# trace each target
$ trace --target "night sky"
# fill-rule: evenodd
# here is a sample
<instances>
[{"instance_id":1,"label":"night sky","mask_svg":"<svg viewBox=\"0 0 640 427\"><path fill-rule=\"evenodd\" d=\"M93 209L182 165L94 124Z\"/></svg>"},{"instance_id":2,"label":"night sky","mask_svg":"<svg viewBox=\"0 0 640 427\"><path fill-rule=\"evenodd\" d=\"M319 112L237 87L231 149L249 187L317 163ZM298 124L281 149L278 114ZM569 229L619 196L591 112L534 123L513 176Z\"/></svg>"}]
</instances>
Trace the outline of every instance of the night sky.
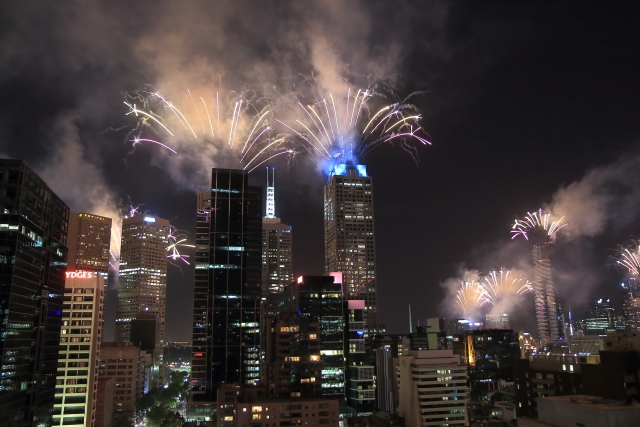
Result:
<instances>
[{"instance_id":1,"label":"night sky","mask_svg":"<svg viewBox=\"0 0 640 427\"><path fill-rule=\"evenodd\" d=\"M412 101L422 110L422 123L434 145L419 148L419 165L398 145L382 145L362 159L374 181L375 221L380 316L392 333L408 332L408 304L416 322L454 313L448 286L467 270L487 271L501 266L525 269L531 258L527 242L509 240L512 220L544 205L567 218L568 226L556 243L557 290L579 318L588 300L610 297L619 309L624 272L610 266L617 246L640 234L640 2L380 2L376 1L92 2L3 2L0 14L0 155L25 159L74 210L110 215L127 205L129 199L192 234L195 230L196 191L207 190L211 167L237 167L223 151L194 149L176 161L152 146L132 147L128 140L136 123L127 113L124 92L147 89L182 97L188 87L201 93L240 91L267 94L302 91L310 75L330 91L376 81L390 84L401 97L417 90L426 92ZM322 188L326 180L308 153L299 153L289 168L283 158L267 163L276 168L276 214L294 228L294 274L323 274ZM191 340L192 268L169 266L166 339ZM513 327L533 330L532 301L526 298L517 309ZM253 184L265 182L263 167L250 174ZM115 291L111 288L108 322L113 319ZM107 339L113 335L113 326L107 326Z\"/></svg>"}]
</instances>

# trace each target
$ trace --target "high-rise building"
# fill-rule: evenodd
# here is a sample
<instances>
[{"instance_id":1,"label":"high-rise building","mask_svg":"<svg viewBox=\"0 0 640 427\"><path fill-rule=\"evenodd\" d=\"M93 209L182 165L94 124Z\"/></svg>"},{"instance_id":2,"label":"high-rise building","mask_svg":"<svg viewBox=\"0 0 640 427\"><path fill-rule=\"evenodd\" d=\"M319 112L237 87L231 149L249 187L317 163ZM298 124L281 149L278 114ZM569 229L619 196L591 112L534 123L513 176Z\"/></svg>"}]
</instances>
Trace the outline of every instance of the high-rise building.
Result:
<instances>
[{"instance_id":1,"label":"high-rise building","mask_svg":"<svg viewBox=\"0 0 640 427\"><path fill-rule=\"evenodd\" d=\"M215 400L217 386L237 382L254 383L259 380L260 346L261 254L262 187L249 186L247 171L224 169L212 169L212 190L198 195L196 239L193 340L192 383L194 390L204 399Z\"/></svg>"},{"instance_id":2,"label":"high-rise building","mask_svg":"<svg viewBox=\"0 0 640 427\"><path fill-rule=\"evenodd\" d=\"M0 426L36 426L50 423L54 404L55 384L62 317L65 274L67 259L67 235L69 215L69 208L23 160L0 160L0 354L2 370L0 381Z\"/></svg>"},{"instance_id":3,"label":"high-rise building","mask_svg":"<svg viewBox=\"0 0 640 427\"><path fill-rule=\"evenodd\" d=\"M484 329L510 329L510 323L508 314L505 314L499 315L486 315L485 318Z\"/></svg>"},{"instance_id":4,"label":"high-rise building","mask_svg":"<svg viewBox=\"0 0 640 427\"><path fill-rule=\"evenodd\" d=\"M275 170L269 181L269 172L267 167L267 192L266 215L262 220L262 289L264 294L281 292L287 285L293 281L292 264L292 227L286 224L282 223L280 218L276 217L275 212Z\"/></svg>"},{"instance_id":5,"label":"high-rise building","mask_svg":"<svg viewBox=\"0 0 640 427\"><path fill-rule=\"evenodd\" d=\"M144 387L144 362L140 350L137 346L133 346L131 342L102 342L100 347L98 373L100 383L103 379L114 378L113 396L111 398L113 405L113 419L125 416L129 417L134 415L136 399L142 395Z\"/></svg>"},{"instance_id":6,"label":"high-rise building","mask_svg":"<svg viewBox=\"0 0 640 427\"><path fill-rule=\"evenodd\" d=\"M77 270L97 272L106 278L108 273L111 235L112 219L88 213L71 213L69 220L68 245L68 257L67 270L72 271Z\"/></svg>"},{"instance_id":7,"label":"high-rise building","mask_svg":"<svg viewBox=\"0 0 640 427\"><path fill-rule=\"evenodd\" d=\"M344 401L345 395L345 323L342 288L339 272L329 276L300 276L295 282L290 284L279 296L278 311L283 312L297 313L301 316L308 317L318 322L320 327L320 350L322 365L321 374L322 392L324 396L337 398Z\"/></svg>"},{"instance_id":8,"label":"high-rise building","mask_svg":"<svg viewBox=\"0 0 640 427\"><path fill-rule=\"evenodd\" d=\"M624 290L624 294L622 304L622 308L623 316L626 326L629 331L638 332L640 331L640 283L635 277L631 277L627 282L622 284Z\"/></svg>"},{"instance_id":9,"label":"high-rise building","mask_svg":"<svg viewBox=\"0 0 640 427\"><path fill-rule=\"evenodd\" d=\"M105 295L104 278L101 274L91 271L75 271L68 272L64 292L64 302L56 384L56 399L53 415L53 426L77 426L90 427L94 426L96 416L95 412L97 396L97 361L99 356Z\"/></svg>"},{"instance_id":10,"label":"high-rise building","mask_svg":"<svg viewBox=\"0 0 640 427\"><path fill-rule=\"evenodd\" d=\"M398 414L405 419L405 427L424 427L441 425L454 426L469 426L469 420L467 411L468 395L469 389L467 385L467 366L459 366L459 358L453 354L452 350L409 350L405 355L399 356L397 371L399 394Z\"/></svg>"},{"instance_id":11,"label":"high-rise building","mask_svg":"<svg viewBox=\"0 0 640 427\"><path fill-rule=\"evenodd\" d=\"M550 257L550 253L553 247L552 243L548 242L541 245L534 245L532 252L534 268L534 279L533 283L536 317L538 332L538 338L545 340L560 340L565 338L564 329L564 318L561 311L557 293L553 281L553 270Z\"/></svg>"},{"instance_id":12,"label":"high-rise building","mask_svg":"<svg viewBox=\"0 0 640 427\"><path fill-rule=\"evenodd\" d=\"M615 327L615 315L613 307L611 305L610 300L600 299L589 304L586 309L585 324L586 326L585 335L605 335L610 332L616 332Z\"/></svg>"},{"instance_id":13,"label":"high-rise building","mask_svg":"<svg viewBox=\"0 0 640 427\"><path fill-rule=\"evenodd\" d=\"M267 388L269 396L288 399L298 397L306 398L322 396L320 323L315 319L295 313L280 313L270 319L263 331L266 336L265 343L265 362L262 374L264 384Z\"/></svg>"},{"instance_id":14,"label":"high-rise building","mask_svg":"<svg viewBox=\"0 0 640 427\"><path fill-rule=\"evenodd\" d=\"M345 337L346 381L345 385L346 389L347 404L354 416L363 416L372 414L376 410L375 367L375 355L365 349L365 325L364 318L365 302L361 300L349 300L344 302L345 324Z\"/></svg>"},{"instance_id":15,"label":"high-rise building","mask_svg":"<svg viewBox=\"0 0 640 427\"><path fill-rule=\"evenodd\" d=\"M367 338L378 332L384 332L384 326L378 323L377 314L377 300L374 222L374 208L372 178L366 174L366 165L356 165L349 162L335 166L324 188L324 226L325 248L325 274L332 272L342 272L345 299L360 299L365 301L366 328Z\"/></svg>"},{"instance_id":16,"label":"high-rise building","mask_svg":"<svg viewBox=\"0 0 640 427\"><path fill-rule=\"evenodd\" d=\"M131 321L137 317L138 313L150 314L158 318L161 324L160 339L164 340L166 298L167 270L168 261L166 255L166 249L169 244L168 234L170 225L168 220L150 214L143 214L123 219L118 286L118 301L116 317L115 342L129 342L131 338Z\"/></svg>"}]
</instances>

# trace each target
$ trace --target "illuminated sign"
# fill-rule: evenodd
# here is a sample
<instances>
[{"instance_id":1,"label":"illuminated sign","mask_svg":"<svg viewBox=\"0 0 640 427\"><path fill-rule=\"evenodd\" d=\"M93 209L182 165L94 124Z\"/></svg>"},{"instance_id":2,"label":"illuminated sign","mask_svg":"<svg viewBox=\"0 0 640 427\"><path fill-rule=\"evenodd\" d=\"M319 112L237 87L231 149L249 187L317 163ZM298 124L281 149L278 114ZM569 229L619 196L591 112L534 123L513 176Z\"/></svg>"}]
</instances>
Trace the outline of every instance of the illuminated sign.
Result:
<instances>
[{"instance_id":1,"label":"illuminated sign","mask_svg":"<svg viewBox=\"0 0 640 427\"><path fill-rule=\"evenodd\" d=\"M97 273L89 271L73 271L71 272L66 272L66 278L91 279L97 277Z\"/></svg>"},{"instance_id":2,"label":"illuminated sign","mask_svg":"<svg viewBox=\"0 0 640 427\"><path fill-rule=\"evenodd\" d=\"M197 357L202 357L203 355L203 353L194 353L194 356Z\"/></svg>"},{"instance_id":3,"label":"illuminated sign","mask_svg":"<svg viewBox=\"0 0 640 427\"><path fill-rule=\"evenodd\" d=\"M300 276L299 278L298 276L297 283L301 284L299 283L303 283L303 276Z\"/></svg>"},{"instance_id":4,"label":"illuminated sign","mask_svg":"<svg viewBox=\"0 0 640 427\"><path fill-rule=\"evenodd\" d=\"M156 221L157 220L153 217L147 217L149 216L145 217L144 216L144 221L147 222L155 223Z\"/></svg>"}]
</instances>

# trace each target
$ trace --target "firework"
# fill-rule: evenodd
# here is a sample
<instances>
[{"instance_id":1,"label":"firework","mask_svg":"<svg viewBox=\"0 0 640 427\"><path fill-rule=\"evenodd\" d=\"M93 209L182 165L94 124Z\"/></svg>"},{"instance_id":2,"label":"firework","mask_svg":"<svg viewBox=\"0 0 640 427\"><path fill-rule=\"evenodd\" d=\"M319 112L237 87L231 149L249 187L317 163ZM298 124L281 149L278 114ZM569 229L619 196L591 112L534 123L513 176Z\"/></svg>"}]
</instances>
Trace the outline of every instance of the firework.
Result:
<instances>
[{"instance_id":1,"label":"firework","mask_svg":"<svg viewBox=\"0 0 640 427\"><path fill-rule=\"evenodd\" d=\"M373 87L355 92L348 88L344 103L336 102L334 94L319 90L315 100L311 103L296 102L296 110L298 117L295 122L289 123L276 120L297 136L307 145L311 147L314 154L324 162L334 163L350 161L356 163L358 159L383 143L399 141L404 150L414 153L415 147L409 146L409 141L415 141L423 145L431 144L425 131L419 124L421 117L418 107L407 102L408 99L384 106L372 115L367 102L373 98L387 98L384 94L379 92ZM339 105L345 105L344 109L340 111Z\"/></svg>"},{"instance_id":2,"label":"firework","mask_svg":"<svg viewBox=\"0 0 640 427\"><path fill-rule=\"evenodd\" d=\"M568 224L564 223L563 224L564 216L559 219L555 220L552 216L550 212L539 209L539 211L531 213L528 212L526 217L522 220L516 219L511 231L512 235L512 239L522 236L529 241L530 234L535 234L542 235L551 239L554 239L558 231Z\"/></svg>"},{"instance_id":3,"label":"firework","mask_svg":"<svg viewBox=\"0 0 640 427\"><path fill-rule=\"evenodd\" d=\"M488 302L494 305L506 297L512 295L521 295L525 293L533 291L531 284L529 281L516 274L511 274L510 270L500 269L500 271L491 271L483 280L482 286Z\"/></svg>"},{"instance_id":4,"label":"firework","mask_svg":"<svg viewBox=\"0 0 640 427\"><path fill-rule=\"evenodd\" d=\"M131 98L142 102L142 107L138 108L134 102L124 102L129 108L127 115L133 114L140 119L136 130L141 132L130 141L135 145L145 142L155 144L176 154L176 150L167 143L141 136L142 130L146 129L157 133L153 126L158 125L176 139L178 144L212 144L219 148L226 148L238 158L238 163L246 170L251 171L268 160L283 154L290 154L291 158L296 152L293 148L283 149L283 144L287 144L290 139L287 135L278 135L270 123L273 119L273 112L268 102L260 109L250 100L236 94L231 101L234 108L228 110L228 114L225 118L225 109L221 108L219 94L215 95L217 125L218 131L214 134L213 121L204 96L199 96L187 88L188 99L194 114L186 114L165 96L157 92L139 91L127 95ZM158 104L171 114L165 117L152 111L153 104ZM203 136L199 138L192 125L189 116L201 125ZM227 137L222 140L221 125L221 114L223 123L228 124ZM172 130L171 121L179 125L178 130ZM199 108L195 97L199 97L202 104ZM244 140L244 144L234 144L240 139ZM210 134L205 127L208 121ZM252 115L247 113L251 110L257 113ZM245 129L251 131L243 135ZM180 132L180 125L184 131ZM292 147L296 143L291 141ZM200 110L204 106L202 114Z\"/></svg>"},{"instance_id":5,"label":"firework","mask_svg":"<svg viewBox=\"0 0 640 427\"><path fill-rule=\"evenodd\" d=\"M632 244L626 247L620 247L620 250L617 259L615 260L616 264L620 265L627 269L632 276L636 276L640 275L640 244L634 241Z\"/></svg>"},{"instance_id":6,"label":"firework","mask_svg":"<svg viewBox=\"0 0 640 427\"><path fill-rule=\"evenodd\" d=\"M183 262L188 265L191 264L186 259L190 256L179 253L179 248L183 247L194 248L196 246L187 243L187 238L185 234L174 227L170 226L167 229L167 237L170 243L166 250L168 253L167 258L173 261L179 260Z\"/></svg>"},{"instance_id":7,"label":"firework","mask_svg":"<svg viewBox=\"0 0 640 427\"><path fill-rule=\"evenodd\" d=\"M475 310L488 302L487 296L485 290L479 282L474 280L472 281L462 281L461 286L456 295L456 302L462 311L465 317L472 314Z\"/></svg>"}]
</instances>

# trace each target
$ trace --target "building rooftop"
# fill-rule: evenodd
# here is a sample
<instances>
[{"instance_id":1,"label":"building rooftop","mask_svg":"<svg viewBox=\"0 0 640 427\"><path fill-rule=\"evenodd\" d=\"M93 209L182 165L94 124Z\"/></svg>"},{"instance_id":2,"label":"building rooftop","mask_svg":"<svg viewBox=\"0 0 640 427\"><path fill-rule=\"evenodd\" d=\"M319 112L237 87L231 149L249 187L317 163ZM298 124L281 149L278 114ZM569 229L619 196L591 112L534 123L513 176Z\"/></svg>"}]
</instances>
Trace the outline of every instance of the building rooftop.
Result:
<instances>
[{"instance_id":1,"label":"building rooftop","mask_svg":"<svg viewBox=\"0 0 640 427\"><path fill-rule=\"evenodd\" d=\"M629 403L627 402L608 399L593 396L583 395L569 395L565 396L556 396L540 398L546 400L565 404L569 404L582 407L586 407L601 410L632 409L640 409L640 403L633 402Z\"/></svg>"}]
</instances>

